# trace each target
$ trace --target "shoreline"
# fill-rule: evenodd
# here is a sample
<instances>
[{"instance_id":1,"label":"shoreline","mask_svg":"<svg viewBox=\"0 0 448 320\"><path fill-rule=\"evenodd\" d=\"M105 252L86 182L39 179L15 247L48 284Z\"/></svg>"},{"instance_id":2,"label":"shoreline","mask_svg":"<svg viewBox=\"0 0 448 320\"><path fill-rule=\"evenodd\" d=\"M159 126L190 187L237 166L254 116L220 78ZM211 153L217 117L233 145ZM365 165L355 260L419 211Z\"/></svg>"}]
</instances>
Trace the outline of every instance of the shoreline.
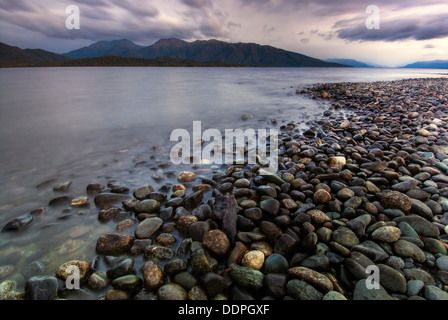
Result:
<instances>
[{"instance_id":1,"label":"shoreline","mask_svg":"<svg viewBox=\"0 0 448 320\"><path fill-rule=\"evenodd\" d=\"M208 177L201 179L201 172L184 174L178 183L164 193L145 186L137 190L125 190L126 186L91 185L87 200L97 206L99 217L116 220L123 230L101 236L96 243L98 256L89 261L68 262L56 274L28 279L25 292L1 278L2 286L11 288L1 294L6 298L90 298L99 292L102 299L227 299L234 300L256 298L315 300L328 299L441 299L447 297L448 273L447 267L448 229L448 80L428 78L384 82L320 84L300 90L296 93L331 103L331 107L304 132L297 131L297 124L282 125L280 129L280 169L277 177L260 177L256 167L235 166L227 168L224 175L208 173ZM80 290L71 291L60 287L57 278L64 280L68 277L64 270L71 265L79 266L83 272ZM365 283L366 267L374 265L380 272L381 290L368 290ZM73 198L63 204L69 206ZM46 290L40 290L46 282Z\"/></svg>"}]
</instances>

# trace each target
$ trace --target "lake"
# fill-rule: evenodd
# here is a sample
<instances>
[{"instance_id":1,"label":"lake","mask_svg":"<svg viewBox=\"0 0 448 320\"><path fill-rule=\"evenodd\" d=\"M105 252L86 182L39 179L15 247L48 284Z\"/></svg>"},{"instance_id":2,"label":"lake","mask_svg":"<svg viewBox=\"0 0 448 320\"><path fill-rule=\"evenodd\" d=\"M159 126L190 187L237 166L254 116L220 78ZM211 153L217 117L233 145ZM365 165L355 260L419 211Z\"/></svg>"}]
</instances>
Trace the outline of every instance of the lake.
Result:
<instances>
[{"instance_id":1,"label":"lake","mask_svg":"<svg viewBox=\"0 0 448 320\"><path fill-rule=\"evenodd\" d=\"M73 258L84 258L90 261L95 253L95 240L116 225L98 223L96 206L69 209L47 208L51 199L66 194L76 197L84 196L86 185L95 182L105 183L112 181L133 188L149 184L157 188L175 181L168 171L179 172L180 168L170 165L169 150L176 143L170 142L170 133L177 128L184 128L191 132L193 121L201 121L203 129L272 128L276 119L277 126L293 121L304 124L323 113L324 109L315 101L295 94L298 89L317 83L381 81L398 80L406 78L441 77L443 70L405 69L306 68L302 69L258 68L24 68L22 69L0 69L0 177L2 184L0 191L0 228L12 219L24 215L37 208L46 207L48 212L36 218L28 229L20 233L0 232L0 266L14 265L11 276L21 285L25 280L23 273L32 261L42 261L46 266L46 273L52 274L60 264ZM72 182L67 192L54 192L53 186L68 181ZM86 226L86 235L76 236L80 226ZM244 114L253 114L254 118L244 121L240 118Z\"/></svg>"}]
</instances>

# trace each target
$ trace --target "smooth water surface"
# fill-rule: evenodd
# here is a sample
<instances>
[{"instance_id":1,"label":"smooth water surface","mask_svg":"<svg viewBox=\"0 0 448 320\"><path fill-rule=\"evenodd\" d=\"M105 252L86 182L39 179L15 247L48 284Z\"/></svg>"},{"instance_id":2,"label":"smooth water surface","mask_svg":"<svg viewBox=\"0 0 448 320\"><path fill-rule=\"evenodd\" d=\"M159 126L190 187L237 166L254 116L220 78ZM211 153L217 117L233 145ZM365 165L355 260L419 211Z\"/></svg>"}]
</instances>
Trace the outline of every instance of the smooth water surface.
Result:
<instances>
[{"instance_id":1,"label":"smooth water surface","mask_svg":"<svg viewBox=\"0 0 448 320\"><path fill-rule=\"evenodd\" d=\"M406 78L442 77L442 70L395 69L307 68L303 69L251 68L25 68L0 70L0 177L2 184L0 191L0 229L12 218L27 214L34 209L47 206L49 200L62 194L54 192L52 187L59 182L73 181L67 193L76 197L85 195L85 188L88 183L115 180L129 187L170 182L159 165L169 166L169 149L176 143L170 142L170 133L177 128L191 130L193 121L202 121L202 128L235 129L243 126L258 129L272 127L272 119L279 119L279 125L288 121L306 122L324 111L316 102L296 94L296 90L317 83L399 80ZM49 210L44 216L36 218L31 227L21 233L0 233L0 265L15 265L17 273L33 260L45 262L50 275L59 264L75 257L91 259L97 237L116 225L100 225L97 220L97 209L93 206L82 209ZM92 230L80 238L69 234L81 226L88 226ZM240 116L247 113L255 117L243 122ZM170 171L179 172L172 165Z\"/></svg>"}]
</instances>

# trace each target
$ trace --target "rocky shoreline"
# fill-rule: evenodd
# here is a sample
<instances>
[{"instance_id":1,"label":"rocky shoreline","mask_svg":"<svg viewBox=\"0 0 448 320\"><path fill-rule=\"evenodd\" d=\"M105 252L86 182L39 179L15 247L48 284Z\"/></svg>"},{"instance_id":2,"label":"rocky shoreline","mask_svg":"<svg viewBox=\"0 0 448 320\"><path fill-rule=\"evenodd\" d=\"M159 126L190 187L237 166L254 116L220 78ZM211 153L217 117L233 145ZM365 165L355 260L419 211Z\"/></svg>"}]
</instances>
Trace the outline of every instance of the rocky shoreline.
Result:
<instances>
[{"instance_id":1,"label":"rocky shoreline","mask_svg":"<svg viewBox=\"0 0 448 320\"><path fill-rule=\"evenodd\" d=\"M148 300L271 300L448 300L448 79L413 79L389 82L323 84L298 90L298 94L321 100L323 105L330 106L321 118L309 123L309 129L302 132L294 122L280 126L279 145L279 170L277 175L259 176L259 166L234 165L211 173L194 168L177 173L177 184L159 188L147 185L133 190L123 185L94 183L87 186L85 195L75 198L61 197L51 200L60 205L80 207L95 203L100 221L114 221L117 230L99 236L96 243L96 256L89 261L73 260L63 263L54 275L41 274L39 264L34 265L35 273L29 272L24 289L6 277L9 266L0 266L0 299L88 299L125 300L129 299ZM23 231L33 220L34 214L9 221L1 232ZM66 289L67 270L75 265L80 272L80 290ZM369 289L369 281L377 270L380 289Z\"/></svg>"}]
</instances>

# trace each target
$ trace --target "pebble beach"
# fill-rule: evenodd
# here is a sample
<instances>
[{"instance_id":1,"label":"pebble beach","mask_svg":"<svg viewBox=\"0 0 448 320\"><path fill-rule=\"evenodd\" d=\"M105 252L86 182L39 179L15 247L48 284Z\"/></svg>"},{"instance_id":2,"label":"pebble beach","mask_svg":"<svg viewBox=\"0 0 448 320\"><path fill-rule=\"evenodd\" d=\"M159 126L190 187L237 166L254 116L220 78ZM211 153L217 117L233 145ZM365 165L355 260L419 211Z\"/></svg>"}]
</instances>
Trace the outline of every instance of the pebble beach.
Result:
<instances>
[{"instance_id":1,"label":"pebble beach","mask_svg":"<svg viewBox=\"0 0 448 320\"><path fill-rule=\"evenodd\" d=\"M45 207L72 208L92 207L100 222L114 223L114 229L91 239L96 255L65 261L54 274L48 274L45 263L37 260L22 273L23 285L15 281L15 265L0 265L0 300L7 300L281 300L448 300L448 78L430 78L381 82L318 84L298 89L296 94L316 100L322 107L322 116L308 122L305 131L302 125L278 118L271 121L279 126L279 167L276 175L260 175L260 165L211 166L207 170L193 166L173 173L174 167L169 168L177 182L173 184L152 184L134 188L111 181L94 181L85 188L85 194L56 196L41 208L0 226L5 234L26 233L28 226L45 214ZM70 290L66 285L74 265L80 272L80 288ZM91 231L87 225L74 230L73 238L83 237ZM62 193L70 189L70 183L58 186ZM378 288L371 288L371 279L377 279Z\"/></svg>"}]
</instances>

